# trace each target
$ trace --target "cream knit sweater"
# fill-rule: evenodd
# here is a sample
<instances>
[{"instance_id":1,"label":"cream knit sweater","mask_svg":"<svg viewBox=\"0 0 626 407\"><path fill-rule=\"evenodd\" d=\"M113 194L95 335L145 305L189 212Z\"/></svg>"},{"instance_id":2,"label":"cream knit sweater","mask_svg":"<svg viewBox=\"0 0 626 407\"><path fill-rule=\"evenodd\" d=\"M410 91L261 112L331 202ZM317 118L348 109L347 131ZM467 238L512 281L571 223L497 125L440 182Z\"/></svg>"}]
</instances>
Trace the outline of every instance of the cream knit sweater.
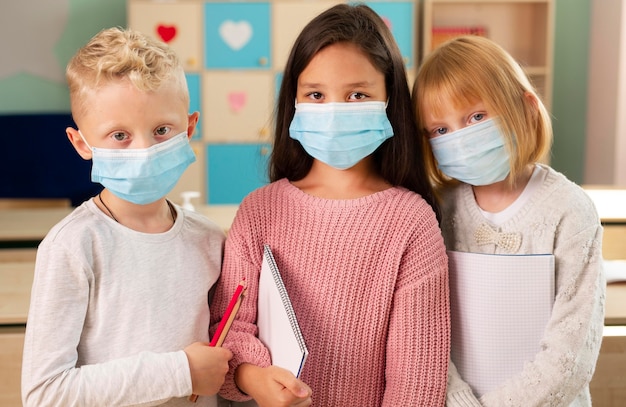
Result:
<instances>
[{"instance_id":1,"label":"cream knit sweater","mask_svg":"<svg viewBox=\"0 0 626 407\"><path fill-rule=\"evenodd\" d=\"M463 184L447 192L444 197L442 230L449 250L468 252L508 254L555 254L556 285L555 300L551 317L541 343L541 350L532 361L526 364L522 372L503 383L501 387L477 398L451 364L447 402L448 406L488 406L501 407L516 406L523 407L590 406L589 383L593 374L602 339L605 292L605 281L602 266L602 229L598 215L592 202L582 189L549 167L540 165L540 170L545 172L545 180L513 217L498 228L490 224L482 215L476 203L471 186ZM499 232L521 234L521 244L514 253L494 244L478 244L475 234L476 230L485 223Z\"/></svg>"}]
</instances>

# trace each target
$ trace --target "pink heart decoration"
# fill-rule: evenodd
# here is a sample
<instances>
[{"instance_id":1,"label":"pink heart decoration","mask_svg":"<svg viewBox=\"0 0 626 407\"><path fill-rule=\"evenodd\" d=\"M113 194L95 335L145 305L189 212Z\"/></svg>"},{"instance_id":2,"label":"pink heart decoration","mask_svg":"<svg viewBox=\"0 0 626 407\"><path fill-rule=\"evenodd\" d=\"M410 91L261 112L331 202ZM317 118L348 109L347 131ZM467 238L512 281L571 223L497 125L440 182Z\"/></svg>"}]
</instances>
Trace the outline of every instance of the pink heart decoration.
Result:
<instances>
[{"instance_id":1,"label":"pink heart decoration","mask_svg":"<svg viewBox=\"0 0 626 407\"><path fill-rule=\"evenodd\" d=\"M231 109L232 110L237 113L238 112L245 107L246 102L247 98L247 94L244 92L232 92L228 94L228 102Z\"/></svg>"},{"instance_id":2,"label":"pink heart decoration","mask_svg":"<svg viewBox=\"0 0 626 407\"><path fill-rule=\"evenodd\" d=\"M177 31L176 26L171 26L160 24L157 27L157 33L162 40L163 42L167 43L171 41L176 35Z\"/></svg>"},{"instance_id":3,"label":"pink heart decoration","mask_svg":"<svg viewBox=\"0 0 626 407\"><path fill-rule=\"evenodd\" d=\"M382 16L382 19L387 27L390 29L388 30L392 30L392 22L388 17Z\"/></svg>"}]
</instances>

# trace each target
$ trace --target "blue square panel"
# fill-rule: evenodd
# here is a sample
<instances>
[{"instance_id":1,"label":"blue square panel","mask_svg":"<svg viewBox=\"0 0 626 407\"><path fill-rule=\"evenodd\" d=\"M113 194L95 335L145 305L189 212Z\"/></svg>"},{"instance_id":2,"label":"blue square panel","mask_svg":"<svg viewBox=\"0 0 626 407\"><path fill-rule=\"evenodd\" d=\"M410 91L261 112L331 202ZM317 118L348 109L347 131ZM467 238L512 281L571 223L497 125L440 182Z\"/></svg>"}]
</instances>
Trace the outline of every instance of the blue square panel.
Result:
<instances>
[{"instance_id":1,"label":"blue square panel","mask_svg":"<svg viewBox=\"0 0 626 407\"><path fill-rule=\"evenodd\" d=\"M209 2L204 5L205 65L206 69L270 69L271 54L270 33L270 7L268 2Z\"/></svg>"},{"instance_id":2,"label":"blue square panel","mask_svg":"<svg viewBox=\"0 0 626 407\"><path fill-rule=\"evenodd\" d=\"M186 73L186 79L189 92L190 103L189 112L190 114L194 112L200 112L199 119L195 129L194 135L192 136L192 140L197 141L202 139L201 131L202 127L201 123L202 119L201 98L201 88L200 75L195 73Z\"/></svg>"},{"instance_id":3,"label":"blue square panel","mask_svg":"<svg viewBox=\"0 0 626 407\"><path fill-rule=\"evenodd\" d=\"M206 156L207 164L207 204L239 204L244 197L252 191L268 183L267 167L271 149L271 145L266 143L238 144L208 144Z\"/></svg>"},{"instance_id":4,"label":"blue square panel","mask_svg":"<svg viewBox=\"0 0 626 407\"><path fill-rule=\"evenodd\" d=\"M412 67L414 62L415 44L415 39L417 30L416 23L416 17L415 2L368 2L367 5L377 12L389 27L397 43L407 67Z\"/></svg>"}]
</instances>

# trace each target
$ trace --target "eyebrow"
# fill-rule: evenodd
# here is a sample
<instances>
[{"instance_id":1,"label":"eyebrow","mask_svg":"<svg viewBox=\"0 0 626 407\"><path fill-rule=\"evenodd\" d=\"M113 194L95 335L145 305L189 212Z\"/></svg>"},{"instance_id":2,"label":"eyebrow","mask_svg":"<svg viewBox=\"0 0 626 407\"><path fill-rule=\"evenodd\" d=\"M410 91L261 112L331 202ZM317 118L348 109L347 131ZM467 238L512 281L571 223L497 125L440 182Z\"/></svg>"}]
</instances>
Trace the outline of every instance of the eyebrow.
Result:
<instances>
[{"instance_id":1,"label":"eyebrow","mask_svg":"<svg viewBox=\"0 0 626 407\"><path fill-rule=\"evenodd\" d=\"M349 83L343 84L340 86L347 88L367 88L375 86L374 82L370 81L361 81L359 82ZM304 83L299 83L298 86L308 88L319 88L324 86L325 85L320 83L306 82L302 82Z\"/></svg>"}]
</instances>

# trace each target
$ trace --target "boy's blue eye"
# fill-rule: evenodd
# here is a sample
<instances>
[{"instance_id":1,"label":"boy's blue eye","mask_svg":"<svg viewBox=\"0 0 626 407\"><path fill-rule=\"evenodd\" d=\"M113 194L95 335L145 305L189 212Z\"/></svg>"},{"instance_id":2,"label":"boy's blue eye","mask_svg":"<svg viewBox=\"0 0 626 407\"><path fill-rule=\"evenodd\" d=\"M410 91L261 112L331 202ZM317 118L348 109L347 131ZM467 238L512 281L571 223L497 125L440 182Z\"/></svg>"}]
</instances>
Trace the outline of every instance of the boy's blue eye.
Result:
<instances>
[{"instance_id":1,"label":"boy's blue eye","mask_svg":"<svg viewBox=\"0 0 626 407\"><path fill-rule=\"evenodd\" d=\"M442 135L447 133L447 129L442 127L435 129L434 133L436 133L438 135Z\"/></svg>"},{"instance_id":2,"label":"boy's blue eye","mask_svg":"<svg viewBox=\"0 0 626 407\"><path fill-rule=\"evenodd\" d=\"M125 141L127 138L126 134L121 132L117 133L115 133L111 136L117 141Z\"/></svg>"}]
</instances>

